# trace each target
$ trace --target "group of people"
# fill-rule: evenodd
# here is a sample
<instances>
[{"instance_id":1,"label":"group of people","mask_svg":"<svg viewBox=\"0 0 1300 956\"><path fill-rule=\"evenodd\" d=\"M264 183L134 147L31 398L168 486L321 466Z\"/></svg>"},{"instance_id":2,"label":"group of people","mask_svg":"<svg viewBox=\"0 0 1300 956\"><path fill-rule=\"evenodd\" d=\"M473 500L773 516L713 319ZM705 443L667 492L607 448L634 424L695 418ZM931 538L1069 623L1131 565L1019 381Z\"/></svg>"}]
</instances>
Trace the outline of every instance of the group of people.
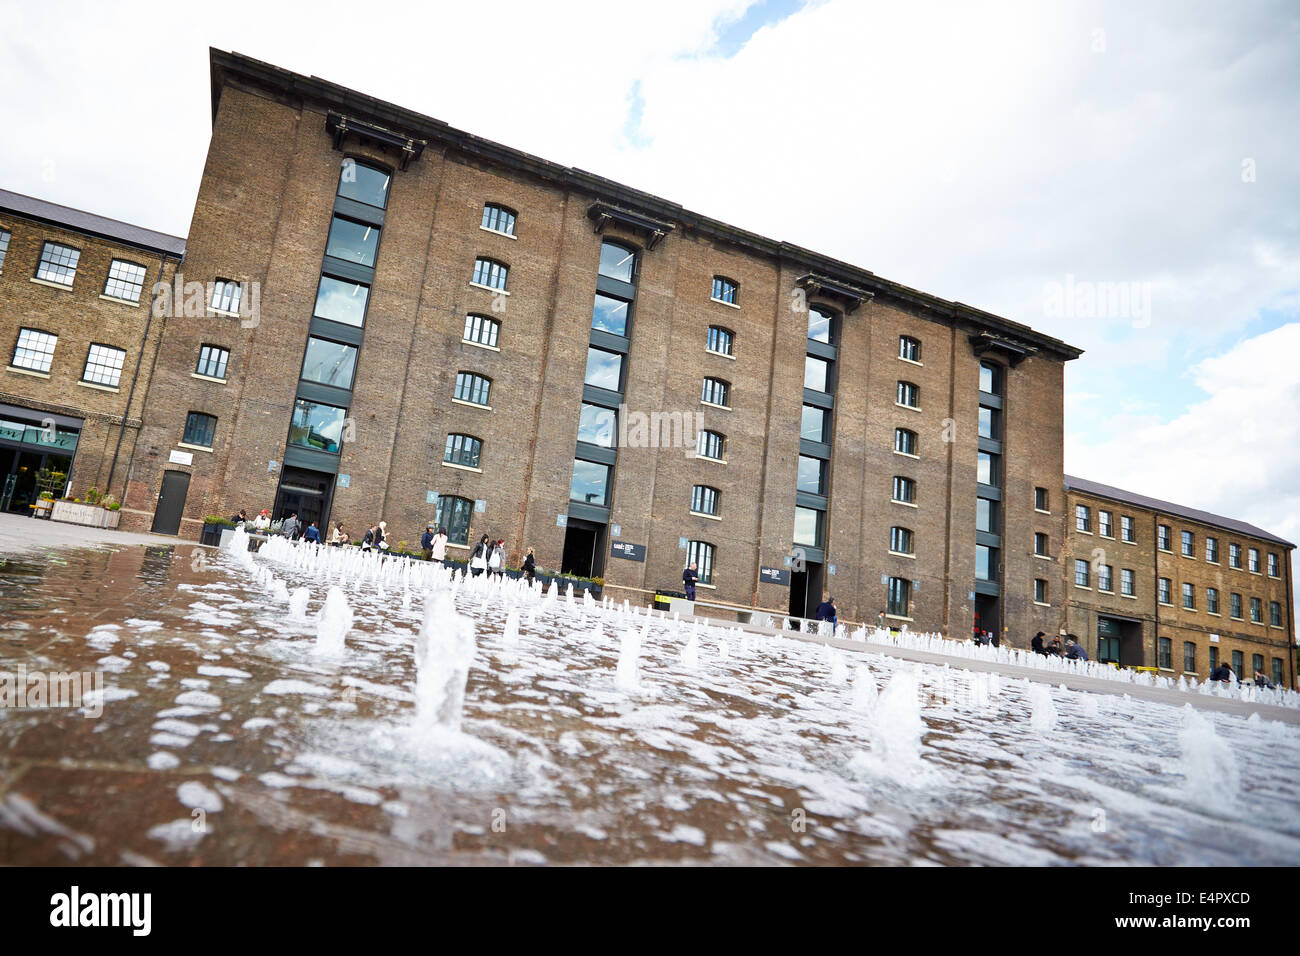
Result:
<instances>
[{"instance_id":1,"label":"group of people","mask_svg":"<svg viewBox=\"0 0 1300 956\"><path fill-rule=\"evenodd\" d=\"M311 542L321 542L321 532L315 521L310 522L305 528L299 520L296 512L290 512L282 521L279 533L291 540L300 539ZM268 509L263 509L250 523L245 511L242 509L230 518L234 526L257 533L270 534L272 523Z\"/></svg>"},{"instance_id":2,"label":"group of people","mask_svg":"<svg viewBox=\"0 0 1300 956\"><path fill-rule=\"evenodd\" d=\"M506 569L505 539L491 540L485 532L480 538L471 553L469 564L469 569L472 576L477 577L485 573L490 577L504 578ZM536 562L533 548L528 546L521 568L525 578L531 583L535 580ZM445 543L445 529L440 529L439 534Z\"/></svg>"},{"instance_id":3,"label":"group of people","mask_svg":"<svg viewBox=\"0 0 1300 956\"><path fill-rule=\"evenodd\" d=\"M1080 643L1075 635L1067 634L1063 643L1061 637L1054 638L1048 643L1044 643L1045 632L1039 631L1031 641L1031 648L1033 652L1044 656L1051 656L1064 657L1071 660L1081 660L1086 661L1090 659L1085 647Z\"/></svg>"}]
</instances>

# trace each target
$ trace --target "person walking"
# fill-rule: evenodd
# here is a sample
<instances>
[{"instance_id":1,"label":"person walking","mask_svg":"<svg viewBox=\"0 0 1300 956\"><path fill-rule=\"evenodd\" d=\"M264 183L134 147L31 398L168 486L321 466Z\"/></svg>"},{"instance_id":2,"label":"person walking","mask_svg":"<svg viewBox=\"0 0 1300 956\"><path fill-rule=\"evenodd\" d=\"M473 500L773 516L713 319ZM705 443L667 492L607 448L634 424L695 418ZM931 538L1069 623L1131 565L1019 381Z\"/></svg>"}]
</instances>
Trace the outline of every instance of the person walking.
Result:
<instances>
[{"instance_id":1,"label":"person walking","mask_svg":"<svg viewBox=\"0 0 1300 956\"><path fill-rule=\"evenodd\" d=\"M696 601L696 584L698 580L698 569L696 563L691 563L683 572L682 578L683 580L686 599L692 601Z\"/></svg>"},{"instance_id":2,"label":"person walking","mask_svg":"<svg viewBox=\"0 0 1300 956\"><path fill-rule=\"evenodd\" d=\"M488 559L488 566L489 576L495 576L499 579L504 579L504 573L505 556L504 547L504 539L500 539L491 547Z\"/></svg>"},{"instance_id":3,"label":"person walking","mask_svg":"<svg viewBox=\"0 0 1300 956\"><path fill-rule=\"evenodd\" d=\"M315 520L308 525L303 535L303 540L307 542L319 544L321 540L320 532Z\"/></svg>"},{"instance_id":4,"label":"person walking","mask_svg":"<svg viewBox=\"0 0 1300 956\"><path fill-rule=\"evenodd\" d=\"M299 522L297 518L296 512L290 512L288 516L284 519L282 526L282 532L285 538L291 541L296 538L299 530Z\"/></svg>"},{"instance_id":5,"label":"person walking","mask_svg":"<svg viewBox=\"0 0 1300 956\"><path fill-rule=\"evenodd\" d=\"M448 541L448 536L445 527L440 527L432 539L431 554L431 560L440 563L444 562L446 555L446 549Z\"/></svg>"},{"instance_id":6,"label":"person walking","mask_svg":"<svg viewBox=\"0 0 1300 956\"><path fill-rule=\"evenodd\" d=\"M376 534L374 544L375 548L381 550L388 550L389 546L386 536L386 522L381 520L376 527Z\"/></svg>"},{"instance_id":7,"label":"person walking","mask_svg":"<svg viewBox=\"0 0 1300 956\"><path fill-rule=\"evenodd\" d=\"M828 594L824 594L824 599L818 606L815 613L817 621L829 621L832 625L832 635L837 627L837 611L832 597Z\"/></svg>"},{"instance_id":8,"label":"person walking","mask_svg":"<svg viewBox=\"0 0 1300 956\"><path fill-rule=\"evenodd\" d=\"M487 534L483 534L473 550L469 564L472 577L477 577L487 569L488 553L491 547Z\"/></svg>"},{"instance_id":9,"label":"person walking","mask_svg":"<svg viewBox=\"0 0 1300 956\"><path fill-rule=\"evenodd\" d=\"M377 524L367 529L362 539L361 550L367 552L372 550L376 545L377 539L382 533Z\"/></svg>"},{"instance_id":10,"label":"person walking","mask_svg":"<svg viewBox=\"0 0 1300 956\"><path fill-rule=\"evenodd\" d=\"M536 565L533 548L529 546L522 567L523 573L531 587L535 579Z\"/></svg>"},{"instance_id":11,"label":"person walking","mask_svg":"<svg viewBox=\"0 0 1300 956\"><path fill-rule=\"evenodd\" d=\"M429 562L432 558L433 539L435 538L433 523L427 523L426 529L421 538L421 547L423 559Z\"/></svg>"}]
</instances>

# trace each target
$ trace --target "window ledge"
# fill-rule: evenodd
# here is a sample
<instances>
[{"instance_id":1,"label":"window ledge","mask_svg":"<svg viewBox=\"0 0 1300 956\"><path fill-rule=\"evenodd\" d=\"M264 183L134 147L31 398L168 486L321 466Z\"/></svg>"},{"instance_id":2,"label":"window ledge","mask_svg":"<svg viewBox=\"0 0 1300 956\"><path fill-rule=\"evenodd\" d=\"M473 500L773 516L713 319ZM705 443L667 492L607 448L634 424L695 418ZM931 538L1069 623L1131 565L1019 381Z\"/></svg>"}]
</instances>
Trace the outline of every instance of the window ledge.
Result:
<instances>
[{"instance_id":1,"label":"window ledge","mask_svg":"<svg viewBox=\"0 0 1300 956\"><path fill-rule=\"evenodd\" d=\"M1115 536L1111 534L1106 534L1102 532L1098 532L1098 537L1108 540L1115 541Z\"/></svg>"},{"instance_id":2,"label":"window ledge","mask_svg":"<svg viewBox=\"0 0 1300 956\"><path fill-rule=\"evenodd\" d=\"M1158 605L1162 607L1166 607L1173 608L1176 606L1171 603L1162 601L1157 601Z\"/></svg>"},{"instance_id":3,"label":"window ledge","mask_svg":"<svg viewBox=\"0 0 1300 956\"><path fill-rule=\"evenodd\" d=\"M692 510L688 513L693 516L705 518L712 520L720 521L722 520L721 516L708 514Z\"/></svg>"},{"instance_id":4,"label":"window ledge","mask_svg":"<svg viewBox=\"0 0 1300 956\"><path fill-rule=\"evenodd\" d=\"M489 233L513 240L517 240L517 236L513 234L493 229L480 225L481 230Z\"/></svg>"},{"instance_id":5,"label":"window ledge","mask_svg":"<svg viewBox=\"0 0 1300 956\"><path fill-rule=\"evenodd\" d=\"M1032 556L1035 558L1051 562L1054 559L1049 555L1035 553Z\"/></svg>"},{"instance_id":6,"label":"window ledge","mask_svg":"<svg viewBox=\"0 0 1300 956\"><path fill-rule=\"evenodd\" d=\"M453 398L451 403L473 408L474 408L491 412L493 408L489 405L485 405L455 398Z\"/></svg>"},{"instance_id":7,"label":"window ledge","mask_svg":"<svg viewBox=\"0 0 1300 956\"><path fill-rule=\"evenodd\" d=\"M444 461L440 463L442 467L445 467L458 470L462 470L480 474L483 474L483 468L467 466Z\"/></svg>"},{"instance_id":8,"label":"window ledge","mask_svg":"<svg viewBox=\"0 0 1300 956\"><path fill-rule=\"evenodd\" d=\"M698 460L706 461L721 464L727 464L726 459L720 459L702 455L697 453L695 457Z\"/></svg>"},{"instance_id":9,"label":"window ledge","mask_svg":"<svg viewBox=\"0 0 1300 956\"><path fill-rule=\"evenodd\" d=\"M467 544L464 545L448 541L445 546L448 548L466 551L470 551L470 546Z\"/></svg>"},{"instance_id":10,"label":"window ledge","mask_svg":"<svg viewBox=\"0 0 1300 956\"><path fill-rule=\"evenodd\" d=\"M1191 608L1183 607L1182 610L1187 613L1197 613L1197 608Z\"/></svg>"},{"instance_id":11,"label":"window ledge","mask_svg":"<svg viewBox=\"0 0 1300 956\"><path fill-rule=\"evenodd\" d=\"M714 303L722 305L738 310L741 308L738 304L715 298L711 296L710 301Z\"/></svg>"},{"instance_id":12,"label":"window ledge","mask_svg":"<svg viewBox=\"0 0 1300 956\"><path fill-rule=\"evenodd\" d=\"M17 373L45 379L50 379L51 374L9 365L6 370Z\"/></svg>"},{"instance_id":13,"label":"window ledge","mask_svg":"<svg viewBox=\"0 0 1300 956\"><path fill-rule=\"evenodd\" d=\"M894 403L897 407L920 413L923 410L918 406L906 405L897 401Z\"/></svg>"},{"instance_id":14,"label":"window ledge","mask_svg":"<svg viewBox=\"0 0 1300 956\"><path fill-rule=\"evenodd\" d=\"M891 503L902 505L907 507L918 508L918 504L911 502L907 502L896 499L891 499Z\"/></svg>"},{"instance_id":15,"label":"window ledge","mask_svg":"<svg viewBox=\"0 0 1300 956\"><path fill-rule=\"evenodd\" d=\"M909 364L919 367L923 367L922 361L910 359L900 355L897 356L898 360L903 361Z\"/></svg>"},{"instance_id":16,"label":"window ledge","mask_svg":"<svg viewBox=\"0 0 1300 956\"><path fill-rule=\"evenodd\" d=\"M1033 602L1034 605L1042 607L1053 607L1050 603L1046 602L1042 602L1035 599Z\"/></svg>"},{"instance_id":17,"label":"window ledge","mask_svg":"<svg viewBox=\"0 0 1300 956\"><path fill-rule=\"evenodd\" d=\"M1181 553L1181 557L1191 560L1198 560L1194 555L1182 554Z\"/></svg>"},{"instance_id":18,"label":"window ledge","mask_svg":"<svg viewBox=\"0 0 1300 956\"><path fill-rule=\"evenodd\" d=\"M1271 624L1268 626L1272 629L1285 630L1284 626Z\"/></svg>"},{"instance_id":19,"label":"window ledge","mask_svg":"<svg viewBox=\"0 0 1300 956\"><path fill-rule=\"evenodd\" d=\"M1262 576L1262 573L1258 571L1249 571L1248 573L1258 576Z\"/></svg>"},{"instance_id":20,"label":"window ledge","mask_svg":"<svg viewBox=\"0 0 1300 956\"><path fill-rule=\"evenodd\" d=\"M917 460L921 457L917 454L898 451L896 449L892 452L896 455L913 459Z\"/></svg>"},{"instance_id":21,"label":"window ledge","mask_svg":"<svg viewBox=\"0 0 1300 956\"><path fill-rule=\"evenodd\" d=\"M1221 612L1217 612L1207 611L1206 613L1211 616L1222 617Z\"/></svg>"},{"instance_id":22,"label":"window ledge","mask_svg":"<svg viewBox=\"0 0 1300 956\"><path fill-rule=\"evenodd\" d=\"M1076 584L1072 585L1076 589L1089 591L1094 590L1089 586L1083 586Z\"/></svg>"},{"instance_id":23,"label":"window ledge","mask_svg":"<svg viewBox=\"0 0 1300 956\"><path fill-rule=\"evenodd\" d=\"M1124 594L1122 593L1119 595L1122 599L1137 600L1137 595Z\"/></svg>"},{"instance_id":24,"label":"window ledge","mask_svg":"<svg viewBox=\"0 0 1300 956\"><path fill-rule=\"evenodd\" d=\"M135 308L139 308L140 304L139 300L129 300L100 293L99 298L103 300L120 304Z\"/></svg>"},{"instance_id":25,"label":"window ledge","mask_svg":"<svg viewBox=\"0 0 1300 956\"><path fill-rule=\"evenodd\" d=\"M1171 555L1175 553L1170 549L1159 547L1157 549L1158 552Z\"/></svg>"},{"instance_id":26,"label":"window ledge","mask_svg":"<svg viewBox=\"0 0 1300 956\"><path fill-rule=\"evenodd\" d=\"M227 379L204 375L199 373L190 373L191 377L202 380L216 383L225 384L227 383Z\"/></svg>"},{"instance_id":27,"label":"window ledge","mask_svg":"<svg viewBox=\"0 0 1300 956\"><path fill-rule=\"evenodd\" d=\"M1136 546L1137 542L1134 540L1120 539L1120 543L1132 546Z\"/></svg>"},{"instance_id":28,"label":"window ledge","mask_svg":"<svg viewBox=\"0 0 1300 956\"><path fill-rule=\"evenodd\" d=\"M908 622L912 622L915 620L911 617L885 613L884 617L887 619Z\"/></svg>"},{"instance_id":29,"label":"window ledge","mask_svg":"<svg viewBox=\"0 0 1300 956\"><path fill-rule=\"evenodd\" d=\"M501 351L499 347L485 344L462 338L461 343L487 350L493 351L499 353Z\"/></svg>"},{"instance_id":30,"label":"window ledge","mask_svg":"<svg viewBox=\"0 0 1300 956\"><path fill-rule=\"evenodd\" d=\"M1042 514L1048 515L1052 514L1050 510L1046 510L1035 507L1035 512Z\"/></svg>"},{"instance_id":31,"label":"window ledge","mask_svg":"<svg viewBox=\"0 0 1300 956\"><path fill-rule=\"evenodd\" d=\"M64 284L36 277L30 277L29 281L36 284L69 292L73 291L71 284Z\"/></svg>"},{"instance_id":32,"label":"window ledge","mask_svg":"<svg viewBox=\"0 0 1300 956\"><path fill-rule=\"evenodd\" d=\"M179 447L211 453L215 450L212 446L203 446L195 444L192 444L181 441L176 443L178 448Z\"/></svg>"},{"instance_id":33,"label":"window ledge","mask_svg":"<svg viewBox=\"0 0 1300 956\"><path fill-rule=\"evenodd\" d=\"M734 355L706 348L706 353L727 359L733 361L737 361Z\"/></svg>"},{"instance_id":34,"label":"window ledge","mask_svg":"<svg viewBox=\"0 0 1300 956\"><path fill-rule=\"evenodd\" d=\"M120 388L115 386L108 386L97 383L93 383L82 380L78 380L77 384L82 387L114 393L120 393Z\"/></svg>"},{"instance_id":35,"label":"window ledge","mask_svg":"<svg viewBox=\"0 0 1300 956\"><path fill-rule=\"evenodd\" d=\"M733 410L731 406L721 405L703 400L699 403L704 406L715 408L722 410L732 411Z\"/></svg>"},{"instance_id":36,"label":"window ledge","mask_svg":"<svg viewBox=\"0 0 1300 956\"><path fill-rule=\"evenodd\" d=\"M510 292L504 289L490 286L472 281L468 283L471 287L488 291L494 294L509 296Z\"/></svg>"},{"instance_id":37,"label":"window ledge","mask_svg":"<svg viewBox=\"0 0 1300 956\"><path fill-rule=\"evenodd\" d=\"M915 554L911 554L889 550L888 554L892 556L902 557L914 560L916 560Z\"/></svg>"},{"instance_id":38,"label":"window ledge","mask_svg":"<svg viewBox=\"0 0 1300 956\"><path fill-rule=\"evenodd\" d=\"M1093 536L1093 532L1086 530L1076 528L1076 534L1083 534Z\"/></svg>"},{"instance_id":39,"label":"window ledge","mask_svg":"<svg viewBox=\"0 0 1300 956\"><path fill-rule=\"evenodd\" d=\"M697 581L695 586L698 588L703 588L711 590L717 590L717 586L712 584L708 584L701 582Z\"/></svg>"},{"instance_id":40,"label":"window ledge","mask_svg":"<svg viewBox=\"0 0 1300 956\"><path fill-rule=\"evenodd\" d=\"M221 309L208 305L206 311L208 316L217 316L231 318L239 318L241 314L237 311L232 311Z\"/></svg>"}]
</instances>

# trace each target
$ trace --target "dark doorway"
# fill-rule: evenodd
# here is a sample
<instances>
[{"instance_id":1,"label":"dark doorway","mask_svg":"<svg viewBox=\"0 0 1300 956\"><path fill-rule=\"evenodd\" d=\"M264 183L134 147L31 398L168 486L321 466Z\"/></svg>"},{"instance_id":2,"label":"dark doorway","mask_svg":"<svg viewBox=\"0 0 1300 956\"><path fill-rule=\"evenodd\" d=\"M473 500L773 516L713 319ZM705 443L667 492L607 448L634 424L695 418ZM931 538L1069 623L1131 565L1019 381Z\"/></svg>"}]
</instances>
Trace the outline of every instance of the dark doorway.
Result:
<instances>
[{"instance_id":1,"label":"dark doorway","mask_svg":"<svg viewBox=\"0 0 1300 956\"><path fill-rule=\"evenodd\" d=\"M570 517L567 520L566 532L561 564L561 572L582 577L598 577L603 575L603 548L605 525Z\"/></svg>"},{"instance_id":2,"label":"dark doorway","mask_svg":"<svg viewBox=\"0 0 1300 956\"><path fill-rule=\"evenodd\" d=\"M302 529L314 522L323 530L328 517L334 476L326 473L286 466L282 474L272 515L272 520L282 520L292 513L297 515Z\"/></svg>"},{"instance_id":3,"label":"dark doorway","mask_svg":"<svg viewBox=\"0 0 1300 956\"><path fill-rule=\"evenodd\" d=\"M1142 627L1141 622L1099 615L1097 629L1098 653L1098 662L1113 663L1121 667L1143 666Z\"/></svg>"},{"instance_id":4,"label":"dark doorway","mask_svg":"<svg viewBox=\"0 0 1300 956\"><path fill-rule=\"evenodd\" d=\"M33 516L32 506L42 490L49 490L56 498L62 495L67 483L67 477L71 464L71 457L39 451L30 451L9 447L0 447L0 510Z\"/></svg>"},{"instance_id":5,"label":"dark doorway","mask_svg":"<svg viewBox=\"0 0 1300 956\"><path fill-rule=\"evenodd\" d=\"M976 594L974 629L979 635L986 630L993 638L997 638L1000 644L1002 638L998 595Z\"/></svg>"},{"instance_id":6,"label":"dark doorway","mask_svg":"<svg viewBox=\"0 0 1300 956\"><path fill-rule=\"evenodd\" d=\"M822 598L823 567L820 563L806 562L803 570L792 570L790 576L790 597L789 614L794 617L813 618Z\"/></svg>"},{"instance_id":7,"label":"dark doorway","mask_svg":"<svg viewBox=\"0 0 1300 956\"><path fill-rule=\"evenodd\" d=\"M190 477L189 473L169 470L164 473L162 485L151 530L158 534L174 535L178 534L187 494Z\"/></svg>"}]
</instances>

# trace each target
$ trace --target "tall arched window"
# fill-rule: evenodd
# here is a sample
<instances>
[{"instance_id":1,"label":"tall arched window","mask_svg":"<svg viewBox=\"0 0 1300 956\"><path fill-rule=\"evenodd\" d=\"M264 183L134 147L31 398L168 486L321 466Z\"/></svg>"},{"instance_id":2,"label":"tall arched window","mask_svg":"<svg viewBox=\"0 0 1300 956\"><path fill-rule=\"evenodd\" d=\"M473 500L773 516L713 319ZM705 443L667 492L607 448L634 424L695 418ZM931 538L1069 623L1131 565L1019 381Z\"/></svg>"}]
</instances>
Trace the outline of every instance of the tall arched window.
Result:
<instances>
[{"instance_id":1,"label":"tall arched window","mask_svg":"<svg viewBox=\"0 0 1300 956\"><path fill-rule=\"evenodd\" d=\"M386 207L391 175L389 171L372 164L355 160L349 157L343 160L338 190L338 196L382 209Z\"/></svg>"},{"instance_id":2,"label":"tall arched window","mask_svg":"<svg viewBox=\"0 0 1300 956\"><path fill-rule=\"evenodd\" d=\"M693 540L689 542L687 564L697 564L698 583L711 585L713 581L713 576L715 557L715 545L704 541Z\"/></svg>"},{"instance_id":3,"label":"tall arched window","mask_svg":"<svg viewBox=\"0 0 1300 956\"><path fill-rule=\"evenodd\" d=\"M473 507L473 500L454 496L438 495L434 523L439 528L446 528L449 542L462 545L468 545L469 528Z\"/></svg>"}]
</instances>

